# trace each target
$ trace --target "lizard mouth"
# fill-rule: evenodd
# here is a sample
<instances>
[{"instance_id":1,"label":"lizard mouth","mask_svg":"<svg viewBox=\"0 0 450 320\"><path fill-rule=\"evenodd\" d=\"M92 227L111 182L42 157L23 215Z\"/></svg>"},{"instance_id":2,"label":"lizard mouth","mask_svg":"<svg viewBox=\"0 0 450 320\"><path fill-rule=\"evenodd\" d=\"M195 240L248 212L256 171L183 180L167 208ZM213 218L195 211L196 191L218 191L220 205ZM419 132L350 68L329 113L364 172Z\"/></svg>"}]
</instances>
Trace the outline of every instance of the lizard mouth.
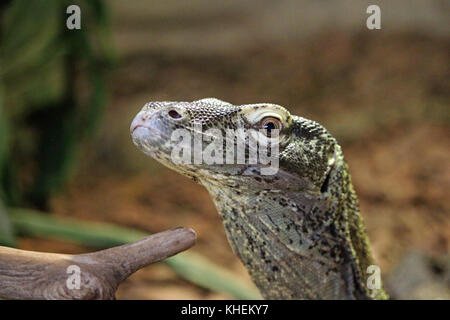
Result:
<instances>
[{"instance_id":1,"label":"lizard mouth","mask_svg":"<svg viewBox=\"0 0 450 320\"><path fill-rule=\"evenodd\" d=\"M160 119L155 119L154 115L147 115L141 112L133 119L133 120L130 126L130 132L133 137L142 139L147 138L155 138L157 137L165 139L168 138L167 133L164 126Z\"/></svg>"},{"instance_id":2,"label":"lizard mouth","mask_svg":"<svg viewBox=\"0 0 450 320\"><path fill-rule=\"evenodd\" d=\"M137 125L131 129L131 133L132 137L146 139L151 138L155 138L167 140L169 137L162 131L158 129L153 127L140 124Z\"/></svg>"},{"instance_id":3,"label":"lizard mouth","mask_svg":"<svg viewBox=\"0 0 450 320\"><path fill-rule=\"evenodd\" d=\"M131 131L132 135L136 129L141 128L149 129L149 128L143 125L139 124L138 124L134 126L133 126L130 131Z\"/></svg>"},{"instance_id":4,"label":"lizard mouth","mask_svg":"<svg viewBox=\"0 0 450 320\"><path fill-rule=\"evenodd\" d=\"M140 128L145 129L151 131L151 128L148 127L143 125L144 124L137 124L134 126L132 126L130 132L131 130L131 134L134 134L135 131Z\"/></svg>"}]
</instances>

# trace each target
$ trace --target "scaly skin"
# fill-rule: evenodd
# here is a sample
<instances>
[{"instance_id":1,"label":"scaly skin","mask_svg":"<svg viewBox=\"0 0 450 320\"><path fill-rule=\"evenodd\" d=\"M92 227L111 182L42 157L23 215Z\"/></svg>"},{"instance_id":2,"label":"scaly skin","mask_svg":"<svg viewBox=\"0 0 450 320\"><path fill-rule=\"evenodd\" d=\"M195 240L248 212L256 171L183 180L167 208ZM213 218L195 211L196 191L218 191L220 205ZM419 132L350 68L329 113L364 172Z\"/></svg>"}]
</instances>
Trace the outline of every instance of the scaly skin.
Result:
<instances>
[{"instance_id":1,"label":"scaly skin","mask_svg":"<svg viewBox=\"0 0 450 320\"><path fill-rule=\"evenodd\" d=\"M133 141L144 152L170 168L193 179L203 185L209 192L223 221L227 236L233 250L247 268L250 275L264 297L270 299L383 299L387 297L383 289L375 290L374 296L367 286L367 267L373 264L368 240L349 172L340 147L332 136L318 123L290 114L286 109L278 105L265 103L248 105L234 105L217 99L209 98L191 102L149 102L136 117L131 126ZM183 128L196 133L194 123L201 123L203 135L207 129L215 128L225 136L225 129L259 129L260 119L268 115L279 117L283 127L280 133L279 158L279 171L274 175L261 175L262 164L177 164L172 161L171 153L176 143L170 139L174 130ZM175 120L169 114L172 109L181 116Z\"/></svg>"}]
</instances>

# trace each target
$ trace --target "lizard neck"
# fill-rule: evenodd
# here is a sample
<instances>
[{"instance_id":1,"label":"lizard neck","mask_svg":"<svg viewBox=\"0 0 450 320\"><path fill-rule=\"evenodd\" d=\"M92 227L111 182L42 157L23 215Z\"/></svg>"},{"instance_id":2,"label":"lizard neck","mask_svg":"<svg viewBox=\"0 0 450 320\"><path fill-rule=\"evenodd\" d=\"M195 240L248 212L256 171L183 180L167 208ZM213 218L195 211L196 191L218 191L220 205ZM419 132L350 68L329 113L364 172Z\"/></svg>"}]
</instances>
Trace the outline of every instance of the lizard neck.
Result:
<instances>
[{"instance_id":1,"label":"lizard neck","mask_svg":"<svg viewBox=\"0 0 450 320\"><path fill-rule=\"evenodd\" d=\"M264 297L270 299L355 299L386 298L381 288L374 296L367 287L367 267L373 264L368 240L360 213L357 198L352 186L346 163L333 169L339 171L330 182L330 191L325 194L317 194L287 190L257 190L240 186L219 186L207 182L203 183L208 190L222 218L228 239L234 252L244 264Z\"/></svg>"}]
</instances>

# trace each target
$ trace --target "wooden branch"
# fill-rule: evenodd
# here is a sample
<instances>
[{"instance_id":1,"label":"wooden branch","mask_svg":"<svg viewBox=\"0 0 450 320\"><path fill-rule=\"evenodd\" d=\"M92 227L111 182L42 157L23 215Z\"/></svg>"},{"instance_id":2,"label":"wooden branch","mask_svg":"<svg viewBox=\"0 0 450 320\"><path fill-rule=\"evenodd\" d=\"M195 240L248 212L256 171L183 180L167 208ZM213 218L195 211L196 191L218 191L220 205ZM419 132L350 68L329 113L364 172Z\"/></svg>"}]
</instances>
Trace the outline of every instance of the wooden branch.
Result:
<instances>
[{"instance_id":1,"label":"wooden branch","mask_svg":"<svg viewBox=\"0 0 450 320\"><path fill-rule=\"evenodd\" d=\"M115 299L115 293L119 284L134 272L150 264L164 259L194 246L196 236L194 230L182 228L177 228L152 235L136 242L91 253L76 255L34 252L4 247L0 247L0 298L9 299Z\"/></svg>"}]
</instances>

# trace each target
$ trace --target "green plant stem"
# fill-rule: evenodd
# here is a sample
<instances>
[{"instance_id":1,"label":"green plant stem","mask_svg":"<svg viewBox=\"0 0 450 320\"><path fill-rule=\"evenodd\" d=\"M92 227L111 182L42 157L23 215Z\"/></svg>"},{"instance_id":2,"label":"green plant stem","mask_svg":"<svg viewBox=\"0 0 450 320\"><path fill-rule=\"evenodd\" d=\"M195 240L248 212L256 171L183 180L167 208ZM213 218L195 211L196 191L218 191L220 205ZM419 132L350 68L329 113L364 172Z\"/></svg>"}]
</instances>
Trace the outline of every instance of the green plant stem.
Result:
<instances>
[{"instance_id":1,"label":"green plant stem","mask_svg":"<svg viewBox=\"0 0 450 320\"><path fill-rule=\"evenodd\" d=\"M101 249L137 241L148 235L147 233L105 223L89 222L53 216L28 209L17 209L10 208L10 217L15 229L19 234L36 237L62 239L84 245L89 247ZM185 279L197 285L213 291L221 292L237 299L261 299L260 295L256 289L248 285L240 283L236 276L220 267L213 264L203 257L197 254L189 252L184 252L163 261L178 274Z\"/></svg>"}]
</instances>

